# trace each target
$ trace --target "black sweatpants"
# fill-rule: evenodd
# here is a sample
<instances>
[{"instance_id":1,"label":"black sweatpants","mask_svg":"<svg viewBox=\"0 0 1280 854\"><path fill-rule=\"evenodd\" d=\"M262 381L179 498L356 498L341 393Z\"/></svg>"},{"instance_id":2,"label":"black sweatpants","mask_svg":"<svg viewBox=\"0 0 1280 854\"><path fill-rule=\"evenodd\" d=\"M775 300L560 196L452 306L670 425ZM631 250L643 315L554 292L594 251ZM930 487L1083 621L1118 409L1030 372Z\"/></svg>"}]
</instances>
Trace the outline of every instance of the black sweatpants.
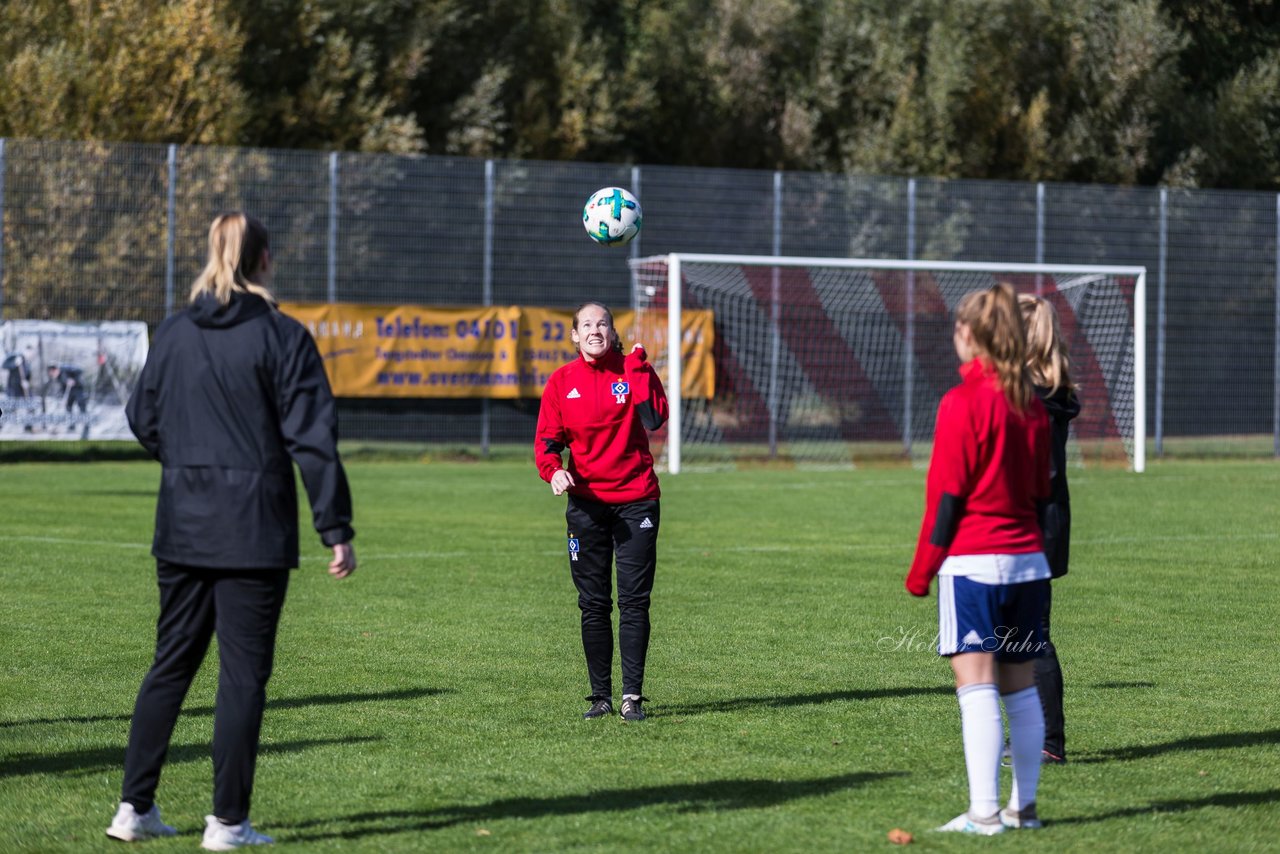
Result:
<instances>
[{"instance_id":1,"label":"black sweatpants","mask_svg":"<svg viewBox=\"0 0 1280 854\"><path fill-rule=\"evenodd\" d=\"M1035 680L1042 706L1045 722L1044 750L1058 757L1065 757L1065 726L1063 706L1063 678L1056 650L1051 640L1050 625L1052 583L1046 586L1042 618L1042 630L1045 643L1045 654L1034 660Z\"/></svg>"},{"instance_id":2,"label":"black sweatpants","mask_svg":"<svg viewBox=\"0 0 1280 854\"><path fill-rule=\"evenodd\" d=\"M248 818L265 698L265 687L272 671L276 633L290 575L290 569L244 571L185 567L157 561L160 604L155 659L140 688L135 705L126 755L122 799L141 813L151 809L175 724L185 695L204 658L212 636L217 633L219 649L219 676L215 707L212 751L214 772L213 814L231 824Z\"/></svg>"},{"instance_id":3,"label":"black sweatpants","mask_svg":"<svg viewBox=\"0 0 1280 854\"><path fill-rule=\"evenodd\" d=\"M641 696L650 631L649 608L656 566L656 546L660 520L659 500L650 500L614 505L569 495L566 513L571 574L578 593L583 644L587 665L592 701L612 697L613 643L611 581L616 557L619 622L618 634L624 694Z\"/></svg>"}]
</instances>

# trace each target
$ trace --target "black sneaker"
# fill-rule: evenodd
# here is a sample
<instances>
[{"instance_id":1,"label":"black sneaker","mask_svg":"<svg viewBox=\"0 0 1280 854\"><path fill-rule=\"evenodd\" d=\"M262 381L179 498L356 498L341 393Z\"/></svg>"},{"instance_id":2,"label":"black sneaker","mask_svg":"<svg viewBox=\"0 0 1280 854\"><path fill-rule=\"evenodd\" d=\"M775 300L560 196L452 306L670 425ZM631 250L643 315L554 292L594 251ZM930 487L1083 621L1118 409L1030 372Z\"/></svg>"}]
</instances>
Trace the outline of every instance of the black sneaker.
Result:
<instances>
[{"instance_id":1,"label":"black sneaker","mask_svg":"<svg viewBox=\"0 0 1280 854\"><path fill-rule=\"evenodd\" d=\"M607 716L613 713L613 708L610 698L608 698L594 700L588 711L583 714L583 719L595 719Z\"/></svg>"},{"instance_id":2,"label":"black sneaker","mask_svg":"<svg viewBox=\"0 0 1280 854\"><path fill-rule=\"evenodd\" d=\"M642 699L624 699L621 706L620 713L622 720L632 722L636 722L645 720L646 716L642 708Z\"/></svg>"}]
</instances>

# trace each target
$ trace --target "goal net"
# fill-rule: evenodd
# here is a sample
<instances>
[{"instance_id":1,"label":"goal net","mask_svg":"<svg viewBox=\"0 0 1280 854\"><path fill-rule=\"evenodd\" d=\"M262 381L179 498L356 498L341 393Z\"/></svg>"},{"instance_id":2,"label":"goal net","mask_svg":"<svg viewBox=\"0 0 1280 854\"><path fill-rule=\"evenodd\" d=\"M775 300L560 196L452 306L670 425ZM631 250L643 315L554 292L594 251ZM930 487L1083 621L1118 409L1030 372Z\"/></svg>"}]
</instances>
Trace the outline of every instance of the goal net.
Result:
<instances>
[{"instance_id":1,"label":"goal net","mask_svg":"<svg viewBox=\"0 0 1280 854\"><path fill-rule=\"evenodd\" d=\"M677 254L630 260L638 325L646 315L667 325L668 351L659 365L673 408L662 454L668 470L774 462L799 466L842 467L877 458L928 459L938 401L959 380L952 338L954 308L965 293L1006 281L1020 293L1037 293L1054 304L1071 351L1072 375L1084 407L1072 424L1069 458L1126 459L1136 472L1144 469L1145 267L1121 267ZM706 398L679 397L670 391L680 387L680 312L693 308L711 310L714 318L714 393Z\"/></svg>"}]
</instances>

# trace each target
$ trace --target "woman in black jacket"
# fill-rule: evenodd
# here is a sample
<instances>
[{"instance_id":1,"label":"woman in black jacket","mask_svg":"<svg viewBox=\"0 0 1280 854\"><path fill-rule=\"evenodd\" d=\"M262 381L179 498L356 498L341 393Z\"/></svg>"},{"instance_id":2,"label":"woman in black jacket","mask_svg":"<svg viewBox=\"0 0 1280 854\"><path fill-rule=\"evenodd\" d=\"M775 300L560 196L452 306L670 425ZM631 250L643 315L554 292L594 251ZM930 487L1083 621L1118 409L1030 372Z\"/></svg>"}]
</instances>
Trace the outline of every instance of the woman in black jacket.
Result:
<instances>
[{"instance_id":1,"label":"woman in black jacket","mask_svg":"<svg viewBox=\"0 0 1280 854\"><path fill-rule=\"evenodd\" d=\"M138 692L126 755L122 802L107 835L128 841L175 834L155 805L155 791L181 703L215 633L219 640L220 665L212 749L214 764L213 815L207 816L202 847L213 851L272 841L253 829L248 817L267 682L272 670L276 631L291 569L298 565L298 516L293 464L299 467L321 541L333 551L329 574L343 579L355 571L351 500L337 445L335 405L318 350L303 325L279 313L267 287L272 269L267 232L261 223L241 212L215 218L209 233L209 262L193 285L189 308L165 320L157 330L137 388L127 405L128 421L139 442L163 465L152 552L157 561L160 607L154 662Z\"/></svg>"},{"instance_id":2,"label":"woman in black jacket","mask_svg":"<svg viewBox=\"0 0 1280 854\"><path fill-rule=\"evenodd\" d=\"M1062 578L1068 571L1071 518L1066 469L1066 448L1070 421L1079 414L1081 407L1070 377L1068 350L1062 335L1056 311L1047 300L1023 293L1019 301L1026 329L1028 359L1027 366L1038 395L1049 413L1052 433L1050 497L1042 511L1042 527L1046 555L1053 579ZM1050 594L1045 597L1042 628L1046 643L1046 654L1035 660L1035 677L1045 717L1045 734L1041 761L1046 764L1060 764L1066 762L1063 703L1063 676L1050 633L1051 584Z\"/></svg>"}]
</instances>

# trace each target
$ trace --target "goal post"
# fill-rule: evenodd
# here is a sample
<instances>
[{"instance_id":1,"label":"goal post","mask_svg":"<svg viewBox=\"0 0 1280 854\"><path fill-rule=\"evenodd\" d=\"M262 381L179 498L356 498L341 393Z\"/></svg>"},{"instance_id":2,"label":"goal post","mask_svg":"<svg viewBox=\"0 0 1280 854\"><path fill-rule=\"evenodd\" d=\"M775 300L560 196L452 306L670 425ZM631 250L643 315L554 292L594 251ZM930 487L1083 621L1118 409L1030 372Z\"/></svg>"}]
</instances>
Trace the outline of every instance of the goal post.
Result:
<instances>
[{"instance_id":1,"label":"goal post","mask_svg":"<svg viewBox=\"0 0 1280 854\"><path fill-rule=\"evenodd\" d=\"M1123 455L1135 473L1145 471L1146 269L1137 266L1029 264L674 253L630 260L636 314L666 311L666 352L661 355L671 411L663 451L667 470L778 461L811 466L849 466L875 456L917 457L932 440L933 422L941 395L958 381L950 333L954 306L965 293L1001 282L1048 299L1057 310L1072 356L1073 379L1080 388L1083 410L1073 424L1069 452L1074 459ZM683 313L694 308L711 311L714 318L715 384L710 398L694 398L678 393L682 386Z\"/></svg>"}]
</instances>

